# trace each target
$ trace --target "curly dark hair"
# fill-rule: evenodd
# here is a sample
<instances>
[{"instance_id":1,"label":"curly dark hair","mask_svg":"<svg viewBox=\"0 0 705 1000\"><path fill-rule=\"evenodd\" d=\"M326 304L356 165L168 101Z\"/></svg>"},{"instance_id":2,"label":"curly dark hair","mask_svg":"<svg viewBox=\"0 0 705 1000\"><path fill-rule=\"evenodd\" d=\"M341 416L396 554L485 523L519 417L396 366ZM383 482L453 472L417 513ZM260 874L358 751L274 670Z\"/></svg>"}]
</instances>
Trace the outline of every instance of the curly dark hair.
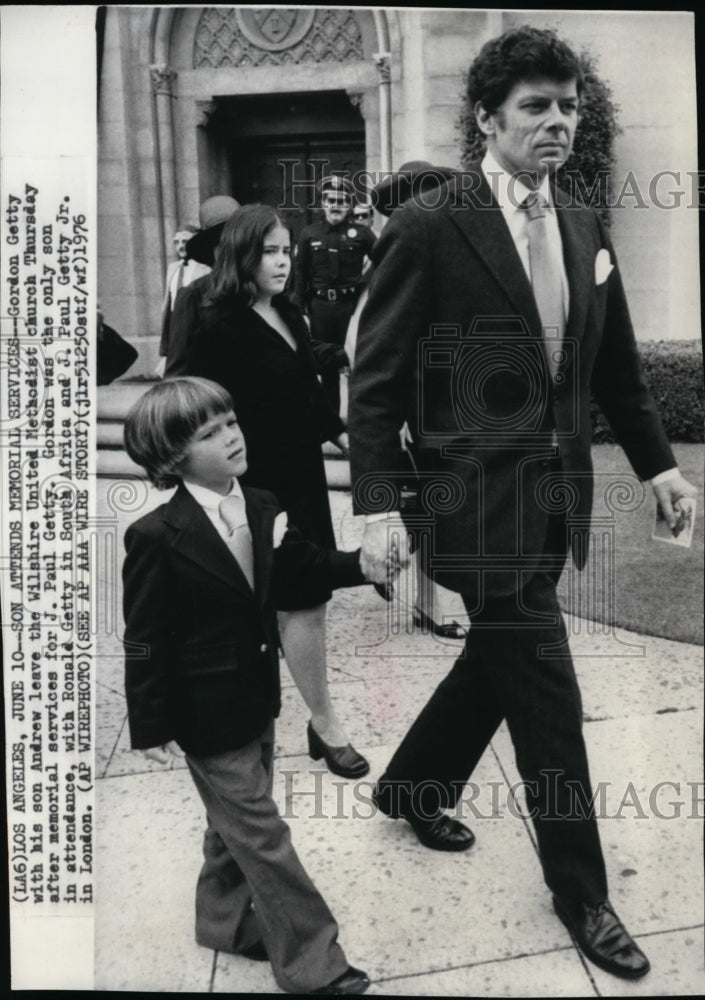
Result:
<instances>
[{"instance_id":1,"label":"curly dark hair","mask_svg":"<svg viewBox=\"0 0 705 1000\"><path fill-rule=\"evenodd\" d=\"M611 174L614 164L614 139L621 130L617 121L619 108L613 101L611 87L599 76L596 56L582 50L577 57L580 71L577 75L570 70L576 81L583 81L580 102L580 118L571 155L566 163L557 173L557 184L570 196L594 208L608 228L610 224L610 208L612 183ZM485 136L478 127L475 109L478 91L469 87L469 78L461 98L461 107L456 123L461 145L461 162L464 169L469 169L481 159L486 149ZM523 39L529 34L549 35L556 39L555 33L528 28L522 28L495 39L494 44L521 33ZM490 58L494 64L497 57L495 51ZM484 100L492 104L492 98L485 96ZM479 54L470 71L481 58ZM528 62L529 68L536 63ZM585 191L589 197L582 197Z\"/></svg>"},{"instance_id":2,"label":"curly dark hair","mask_svg":"<svg viewBox=\"0 0 705 1000\"><path fill-rule=\"evenodd\" d=\"M560 40L554 32L525 25L490 40L484 45L470 66L467 79L467 94L471 108L479 102L489 114L495 114L516 84L522 81L540 76L562 82L575 79L579 97L582 91L584 82L580 60L565 42Z\"/></svg>"}]
</instances>

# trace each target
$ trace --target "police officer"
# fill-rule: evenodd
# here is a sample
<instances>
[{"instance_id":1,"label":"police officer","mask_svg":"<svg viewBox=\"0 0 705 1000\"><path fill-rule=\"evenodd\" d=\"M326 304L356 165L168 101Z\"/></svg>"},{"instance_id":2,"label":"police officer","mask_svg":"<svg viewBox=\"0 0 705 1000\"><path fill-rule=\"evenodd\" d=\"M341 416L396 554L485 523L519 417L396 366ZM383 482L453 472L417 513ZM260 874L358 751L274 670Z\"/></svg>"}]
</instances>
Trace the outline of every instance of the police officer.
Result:
<instances>
[{"instance_id":1,"label":"police officer","mask_svg":"<svg viewBox=\"0 0 705 1000\"><path fill-rule=\"evenodd\" d=\"M305 227L298 242L295 266L295 286L294 299L310 318L312 339L343 347L349 322L362 287L361 282L365 262L375 241L375 235L368 226L359 224L350 219L353 196L353 185L341 175L328 175L319 184L324 219ZM329 365L321 371L322 382L335 413L340 409L339 371L337 366Z\"/></svg>"}]
</instances>

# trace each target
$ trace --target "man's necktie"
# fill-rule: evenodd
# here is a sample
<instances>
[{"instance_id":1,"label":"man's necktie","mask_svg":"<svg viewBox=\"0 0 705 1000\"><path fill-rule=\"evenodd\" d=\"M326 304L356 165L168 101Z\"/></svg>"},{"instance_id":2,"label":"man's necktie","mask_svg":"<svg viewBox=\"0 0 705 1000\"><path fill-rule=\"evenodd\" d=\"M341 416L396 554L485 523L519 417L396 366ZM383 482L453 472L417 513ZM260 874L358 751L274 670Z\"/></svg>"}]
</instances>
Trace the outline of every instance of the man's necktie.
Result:
<instances>
[{"instance_id":1,"label":"man's necktie","mask_svg":"<svg viewBox=\"0 0 705 1000\"><path fill-rule=\"evenodd\" d=\"M564 334L565 320L561 275L562 262L557 256L557 248L552 246L549 241L546 226L546 212L548 205L542 195L535 192L523 202L528 215L527 227L529 242L529 254L532 288L542 324L547 358L551 375L555 376L558 365L556 356Z\"/></svg>"},{"instance_id":2,"label":"man's necktie","mask_svg":"<svg viewBox=\"0 0 705 1000\"><path fill-rule=\"evenodd\" d=\"M219 505L220 516L228 529L228 534L225 540L241 568L251 588L254 589L254 565L252 539L246 517L244 499L234 495L229 495L222 500Z\"/></svg>"},{"instance_id":3,"label":"man's necktie","mask_svg":"<svg viewBox=\"0 0 705 1000\"><path fill-rule=\"evenodd\" d=\"M181 260L177 269L176 278L173 289L172 300L172 306L175 301L179 290L183 287L186 262Z\"/></svg>"}]
</instances>

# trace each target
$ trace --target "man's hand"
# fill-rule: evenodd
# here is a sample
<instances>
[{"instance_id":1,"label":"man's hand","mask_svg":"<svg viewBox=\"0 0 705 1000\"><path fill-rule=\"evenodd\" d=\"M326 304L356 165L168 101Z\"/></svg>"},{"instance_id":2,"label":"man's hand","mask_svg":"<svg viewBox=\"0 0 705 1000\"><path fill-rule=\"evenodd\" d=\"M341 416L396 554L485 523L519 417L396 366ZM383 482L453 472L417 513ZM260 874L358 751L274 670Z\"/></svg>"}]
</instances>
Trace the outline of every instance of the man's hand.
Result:
<instances>
[{"instance_id":1,"label":"man's hand","mask_svg":"<svg viewBox=\"0 0 705 1000\"><path fill-rule=\"evenodd\" d=\"M349 457L349 441L347 432L342 432L332 443L340 450L344 457Z\"/></svg>"},{"instance_id":2,"label":"man's hand","mask_svg":"<svg viewBox=\"0 0 705 1000\"><path fill-rule=\"evenodd\" d=\"M680 473L676 472L672 477L651 486L670 530L674 529L678 520L678 502L682 497L697 497L697 488L687 481Z\"/></svg>"},{"instance_id":3,"label":"man's hand","mask_svg":"<svg viewBox=\"0 0 705 1000\"><path fill-rule=\"evenodd\" d=\"M371 582L379 584L391 583L402 569L408 565L410 558L408 534L400 518L375 521L366 524L362 542L360 563L363 573Z\"/></svg>"}]
</instances>

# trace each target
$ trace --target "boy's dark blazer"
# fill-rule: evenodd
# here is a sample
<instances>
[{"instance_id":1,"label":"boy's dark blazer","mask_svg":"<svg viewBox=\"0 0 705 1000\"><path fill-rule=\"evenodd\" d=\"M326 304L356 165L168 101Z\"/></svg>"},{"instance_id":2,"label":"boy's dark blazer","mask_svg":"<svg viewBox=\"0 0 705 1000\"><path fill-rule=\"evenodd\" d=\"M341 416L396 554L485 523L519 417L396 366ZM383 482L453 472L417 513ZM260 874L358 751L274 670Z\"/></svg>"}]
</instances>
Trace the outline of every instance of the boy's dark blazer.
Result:
<instances>
[{"instance_id":1,"label":"boy's dark blazer","mask_svg":"<svg viewBox=\"0 0 705 1000\"><path fill-rule=\"evenodd\" d=\"M351 586L366 582L359 567L359 553L323 550L290 529L276 550L273 546L273 527L280 509L273 495L259 489L243 488L253 544L255 585L253 593L235 559L207 515L182 484L169 501L128 527L125 538L126 554L123 571L125 624L125 681L132 748L149 748L174 740L190 755L209 755L241 747L261 734L271 717L279 714L280 696L276 607L285 605L288 592Z\"/></svg>"}]
</instances>

